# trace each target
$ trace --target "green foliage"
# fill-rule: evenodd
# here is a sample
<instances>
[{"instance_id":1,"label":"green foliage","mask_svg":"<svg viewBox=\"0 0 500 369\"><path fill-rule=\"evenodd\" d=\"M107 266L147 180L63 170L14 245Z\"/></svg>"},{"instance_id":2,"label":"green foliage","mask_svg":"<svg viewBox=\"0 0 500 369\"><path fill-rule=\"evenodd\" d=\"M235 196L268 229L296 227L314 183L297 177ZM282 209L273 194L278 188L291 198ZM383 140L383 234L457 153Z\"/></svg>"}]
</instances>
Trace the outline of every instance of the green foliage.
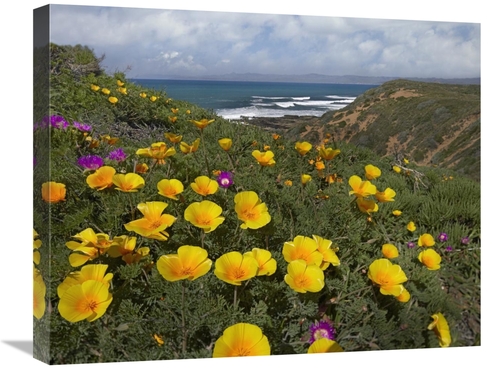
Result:
<instances>
[{"instance_id":1,"label":"green foliage","mask_svg":"<svg viewBox=\"0 0 500 369\"><path fill-rule=\"evenodd\" d=\"M35 355L52 364L194 358L211 357L215 342L227 327L238 322L252 323L260 327L269 339L272 355L307 353L310 325L321 319L331 321L336 329L336 341L347 351L439 347L433 332L426 329L433 313L443 312L450 326L453 346L479 345L479 328L464 323L479 319L480 233L480 184L449 171L408 165L408 173L394 173L393 162L368 149L341 142L325 143L341 150L341 155L325 163L326 169L319 173L309 161L315 161L318 153L313 149L302 158L294 148L295 140L274 139L271 133L254 126L229 122L188 102L171 100L165 92L148 90L128 82L122 72L110 77L97 70L85 74L82 68L69 68L77 62L93 66L101 60L90 58L90 49L52 46L54 70L51 76L51 114L63 116L69 123L68 128L41 127L34 130L34 226L42 242L39 268L47 286L45 315L39 320L34 317L34 336L46 337L50 331L50 352L34 343ZM70 273L80 269L69 264L71 250L65 245L86 228L114 237L125 235L137 237L136 249L149 247L148 254L131 263L104 253L86 264L106 264L113 275L110 288L114 299L105 314L97 320L72 323L63 319L58 310L57 288ZM212 270L194 281L169 282L160 275L156 263L162 255L175 254L181 245L204 246L211 261L230 251L248 252L255 248L268 249L278 264L273 275L255 277L236 287L218 279ZM282 253L284 243L298 235L317 235L332 241L341 265L325 268L325 287L319 292L297 293L284 282L288 266ZM146 185L133 193L119 192L113 187L99 191L86 184L90 173L77 164L78 157L98 154L119 173L135 173L136 163L146 163L150 169L142 175ZM401 254L392 262L400 265L408 277L405 287L411 294L410 302L403 303L390 296L384 296L367 276L370 263L382 257L381 248L384 243L393 243ZM389 187L396 191L395 202L378 203L379 210L369 215L360 212L350 192L349 179L353 174L364 178L367 163L381 168L382 176L372 181L380 192ZM142 217L136 205L146 201L162 201L168 204L165 212L176 217L166 241L144 237L124 228L124 224ZM234 196L240 191L255 191L267 207L273 221L259 229L243 229L235 211ZM224 222L207 235L183 219L187 205L204 199L216 202L223 210ZM436 238L442 231L448 234L448 243L436 243L435 249L443 258L440 271L427 270L418 259L419 249L407 248L408 241L416 242L420 234L431 233ZM235 184L204 198L189 187L196 177L206 175L215 180L214 170L233 171ZM165 159L165 165L136 154L137 150L161 141L175 147L176 154ZM66 184L65 201L49 204L40 197L40 187L49 180ZM157 182L166 178L180 180L185 187L177 202L158 194ZM163 135L168 132L182 134L182 141L191 144L197 137L202 140L197 152L181 154L179 144L170 144ZM266 145L273 152L276 166L261 167L252 155L253 150L263 150ZM118 147L128 156L119 162L106 157ZM217 141L225 136L233 140L231 149L224 153ZM202 132L190 121L205 119L215 119ZM86 133L72 126L74 122L90 124L93 129ZM119 101L113 105L101 89L108 88ZM125 84L127 95L118 92L117 79ZM313 180L302 186L301 174L310 174ZM405 229L410 220L417 224L414 234ZM471 239L467 245L460 243L464 235ZM104 135L120 138L112 144ZM327 175L335 175L333 183L326 182ZM403 212L399 217L392 214L397 208ZM453 252L445 251L448 244L453 246ZM100 90L92 91L91 84L99 86Z\"/></svg>"}]
</instances>

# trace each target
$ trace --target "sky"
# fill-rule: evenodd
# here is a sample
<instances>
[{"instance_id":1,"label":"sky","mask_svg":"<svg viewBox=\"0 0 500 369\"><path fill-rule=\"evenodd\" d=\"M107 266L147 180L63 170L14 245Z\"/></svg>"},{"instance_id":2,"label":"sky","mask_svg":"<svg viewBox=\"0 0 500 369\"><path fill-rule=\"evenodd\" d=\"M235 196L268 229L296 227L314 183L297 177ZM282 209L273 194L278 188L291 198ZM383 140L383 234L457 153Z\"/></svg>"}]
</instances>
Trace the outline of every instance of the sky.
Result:
<instances>
[{"instance_id":1,"label":"sky","mask_svg":"<svg viewBox=\"0 0 500 369\"><path fill-rule=\"evenodd\" d=\"M362 352L314 356L304 355L265 358L188 360L167 362L115 363L98 364L98 369L119 368L182 368L233 369L251 362L253 366L295 368L322 367L367 367L374 369L397 365L410 369L441 365L456 369L477 367L480 360L496 354L500 322L498 318L496 296L498 263L500 252L496 231L498 214L492 195L497 193L498 141L495 127L498 121L498 88L500 81L498 70L498 37L500 29L495 3L491 0L453 1L452 7L448 1L422 0L410 4L400 0L358 0L353 4L313 0L289 2L262 0L243 1L211 0L185 0L168 4L176 9L277 14L362 18L407 19L432 22L443 21L459 23L481 23L481 144L482 194L481 208L482 220L482 273L481 320L481 347L422 350L399 350L387 352ZM4 138L0 146L0 156L4 159L3 174L4 180L0 182L0 193L4 194L1 211L3 223L2 242L5 250L0 275L0 286L3 302L0 306L0 350L1 362L29 368L46 368L45 364L32 359L31 349L32 341L32 282L31 278L32 242L32 167L33 160L31 147L32 127L32 97L33 9L46 5L44 1L36 0L10 1L4 22L0 22L0 37L4 52L0 61L2 76L0 92ZM164 8L165 0L65 0L64 4L77 5ZM96 368L94 364L80 364L77 369ZM65 29L69 34L72 28L70 23ZM106 51L109 63L110 52ZM138 53L132 50L128 54Z\"/></svg>"},{"instance_id":2,"label":"sky","mask_svg":"<svg viewBox=\"0 0 500 369\"><path fill-rule=\"evenodd\" d=\"M297 74L355 75L368 76L434 78L480 78L480 24L471 22L420 21L410 20L382 19L241 12L155 9L58 5L51 5L51 41L60 45L85 45L91 48L98 57L105 54L103 65L107 72L125 71L128 78L160 76L189 76L218 75L230 73Z\"/></svg>"}]
</instances>

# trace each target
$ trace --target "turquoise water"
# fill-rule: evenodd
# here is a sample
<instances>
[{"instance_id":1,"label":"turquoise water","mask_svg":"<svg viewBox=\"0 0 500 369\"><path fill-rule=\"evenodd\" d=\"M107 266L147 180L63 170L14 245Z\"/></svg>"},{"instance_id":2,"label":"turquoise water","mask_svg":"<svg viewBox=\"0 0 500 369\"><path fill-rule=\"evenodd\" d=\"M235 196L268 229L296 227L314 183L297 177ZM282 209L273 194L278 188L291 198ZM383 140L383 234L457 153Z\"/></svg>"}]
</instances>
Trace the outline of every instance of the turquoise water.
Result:
<instances>
[{"instance_id":1,"label":"turquoise water","mask_svg":"<svg viewBox=\"0 0 500 369\"><path fill-rule=\"evenodd\" d=\"M164 91L173 99L188 101L206 109L210 109L226 119L238 119L242 116L247 117L280 117L286 115L300 115L321 116L327 111L341 109L353 101L359 95L375 85L345 84L293 83L279 82L256 82L222 81L171 80L133 79L130 81L147 88Z\"/></svg>"}]
</instances>

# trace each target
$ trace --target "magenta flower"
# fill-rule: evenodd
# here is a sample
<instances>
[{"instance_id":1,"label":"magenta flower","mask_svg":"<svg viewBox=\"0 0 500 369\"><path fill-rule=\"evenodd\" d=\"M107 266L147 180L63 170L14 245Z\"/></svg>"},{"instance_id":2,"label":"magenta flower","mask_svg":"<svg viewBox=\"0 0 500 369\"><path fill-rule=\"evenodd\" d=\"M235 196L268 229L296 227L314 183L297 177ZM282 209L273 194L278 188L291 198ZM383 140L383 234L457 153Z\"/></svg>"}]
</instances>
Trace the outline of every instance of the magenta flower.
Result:
<instances>
[{"instance_id":1,"label":"magenta flower","mask_svg":"<svg viewBox=\"0 0 500 369\"><path fill-rule=\"evenodd\" d=\"M222 171L219 176L218 175L217 181L220 187L225 188L226 188L230 187L233 183L233 174L230 172L228 172Z\"/></svg>"},{"instance_id":2,"label":"magenta flower","mask_svg":"<svg viewBox=\"0 0 500 369\"><path fill-rule=\"evenodd\" d=\"M469 237L465 236L466 237L461 238L461 242L463 245L467 245L470 241Z\"/></svg>"},{"instance_id":3,"label":"magenta flower","mask_svg":"<svg viewBox=\"0 0 500 369\"><path fill-rule=\"evenodd\" d=\"M407 243L407 247L411 249L415 247L416 246L414 242L410 241Z\"/></svg>"},{"instance_id":4,"label":"magenta flower","mask_svg":"<svg viewBox=\"0 0 500 369\"><path fill-rule=\"evenodd\" d=\"M335 340L335 331L334 329L328 322L324 321L320 321L311 325L310 330L311 336L309 342L311 344L315 341L322 338L327 338L331 340Z\"/></svg>"},{"instance_id":5,"label":"magenta flower","mask_svg":"<svg viewBox=\"0 0 500 369\"><path fill-rule=\"evenodd\" d=\"M85 170L96 170L105 164L104 163L103 159L99 156L95 155L88 155L86 156L80 157L77 162L81 167L85 168Z\"/></svg>"},{"instance_id":6,"label":"magenta flower","mask_svg":"<svg viewBox=\"0 0 500 369\"><path fill-rule=\"evenodd\" d=\"M83 132L87 132L92 130L92 128L91 126L87 124L83 124L75 121L74 123L73 121L73 126L79 130Z\"/></svg>"},{"instance_id":7,"label":"magenta flower","mask_svg":"<svg viewBox=\"0 0 500 369\"><path fill-rule=\"evenodd\" d=\"M445 233L440 233L438 237L437 237L440 242L446 242L448 239L448 235Z\"/></svg>"},{"instance_id":8,"label":"magenta flower","mask_svg":"<svg viewBox=\"0 0 500 369\"><path fill-rule=\"evenodd\" d=\"M50 116L50 123L52 127L60 129L66 129L68 125L68 122L61 116L57 115L54 115Z\"/></svg>"},{"instance_id":9,"label":"magenta flower","mask_svg":"<svg viewBox=\"0 0 500 369\"><path fill-rule=\"evenodd\" d=\"M118 149L111 151L107 157L108 159L120 162L125 160L127 156L123 150L124 149L119 148Z\"/></svg>"},{"instance_id":10,"label":"magenta flower","mask_svg":"<svg viewBox=\"0 0 500 369\"><path fill-rule=\"evenodd\" d=\"M453 247L451 246L447 246L445 250L448 252L449 252L453 251Z\"/></svg>"}]
</instances>

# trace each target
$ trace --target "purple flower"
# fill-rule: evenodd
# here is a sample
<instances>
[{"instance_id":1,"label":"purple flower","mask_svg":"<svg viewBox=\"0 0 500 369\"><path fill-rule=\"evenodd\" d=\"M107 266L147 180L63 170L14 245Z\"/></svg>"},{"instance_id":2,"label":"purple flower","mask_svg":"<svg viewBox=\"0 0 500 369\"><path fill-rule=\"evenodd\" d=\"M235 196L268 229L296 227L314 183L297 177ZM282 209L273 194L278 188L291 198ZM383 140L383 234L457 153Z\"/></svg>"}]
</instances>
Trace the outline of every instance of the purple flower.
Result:
<instances>
[{"instance_id":1,"label":"purple flower","mask_svg":"<svg viewBox=\"0 0 500 369\"><path fill-rule=\"evenodd\" d=\"M449 252L453 251L453 247L452 246L448 246L444 249L448 252Z\"/></svg>"},{"instance_id":2,"label":"purple flower","mask_svg":"<svg viewBox=\"0 0 500 369\"><path fill-rule=\"evenodd\" d=\"M446 242L448 239L448 235L445 233L440 233L438 237L438 240L441 242Z\"/></svg>"},{"instance_id":3,"label":"purple flower","mask_svg":"<svg viewBox=\"0 0 500 369\"><path fill-rule=\"evenodd\" d=\"M309 342L311 344L315 341L322 338L327 338L331 340L335 340L335 331L334 329L328 322L324 321L320 321L311 325L310 330L311 336Z\"/></svg>"},{"instance_id":4,"label":"purple flower","mask_svg":"<svg viewBox=\"0 0 500 369\"><path fill-rule=\"evenodd\" d=\"M231 172L227 172L223 171L224 172L221 172L217 179L218 184L222 187L225 188L226 188L230 187L233 183L233 175Z\"/></svg>"},{"instance_id":5,"label":"purple flower","mask_svg":"<svg viewBox=\"0 0 500 369\"><path fill-rule=\"evenodd\" d=\"M407 247L411 249L415 247L416 246L414 242L410 241L407 243Z\"/></svg>"},{"instance_id":6,"label":"purple flower","mask_svg":"<svg viewBox=\"0 0 500 369\"><path fill-rule=\"evenodd\" d=\"M461 242L463 245L467 245L470 241L469 237L465 236L466 237L461 238Z\"/></svg>"},{"instance_id":7,"label":"purple flower","mask_svg":"<svg viewBox=\"0 0 500 369\"><path fill-rule=\"evenodd\" d=\"M124 161L125 160L127 156L123 150L122 148L118 148L118 149L111 151L107 157L108 159L117 161L118 162Z\"/></svg>"},{"instance_id":8,"label":"purple flower","mask_svg":"<svg viewBox=\"0 0 500 369\"><path fill-rule=\"evenodd\" d=\"M73 126L79 130L83 132L87 132L92 130L92 128L91 126L87 124L83 124L75 121L74 123L73 121Z\"/></svg>"},{"instance_id":9,"label":"purple flower","mask_svg":"<svg viewBox=\"0 0 500 369\"><path fill-rule=\"evenodd\" d=\"M104 163L103 159L99 156L93 155L88 155L86 156L80 157L77 162L78 164L87 170L96 170L105 164Z\"/></svg>"},{"instance_id":10,"label":"purple flower","mask_svg":"<svg viewBox=\"0 0 500 369\"><path fill-rule=\"evenodd\" d=\"M68 122L61 116L57 115L54 115L50 116L50 123L52 127L60 129L66 129L68 125Z\"/></svg>"}]
</instances>

